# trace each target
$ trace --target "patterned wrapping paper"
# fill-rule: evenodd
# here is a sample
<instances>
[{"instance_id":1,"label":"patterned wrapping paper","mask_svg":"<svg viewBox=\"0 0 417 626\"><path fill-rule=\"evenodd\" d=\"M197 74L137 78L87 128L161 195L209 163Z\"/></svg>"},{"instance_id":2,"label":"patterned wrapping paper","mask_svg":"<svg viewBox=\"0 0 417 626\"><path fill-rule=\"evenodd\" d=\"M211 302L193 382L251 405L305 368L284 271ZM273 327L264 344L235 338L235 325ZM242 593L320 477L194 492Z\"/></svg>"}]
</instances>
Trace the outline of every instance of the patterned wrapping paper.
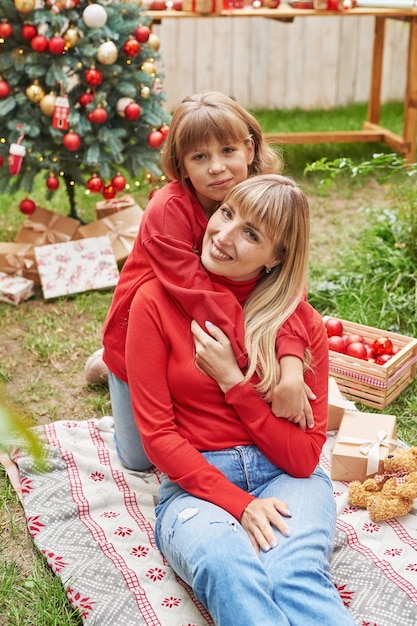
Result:
<instances>
[{"instance_id":1,"label":"patterned wrapping paper","mask_svg":"<svg viewBox=\"0 0 417 626\"><path fill-rule=\"evenodd\" d=\"M46 471L39 472L24 447L15 448L11 455L18 468L20 483L14 481L15 489L21 493L29 530L35 543L56 575L61 578L70 602L79 609L84 626L212 626L213 622L190 588L176 576L156 547L153 532L160 477L158 470L139 472L128 470L120 464L115 450L113 418L107 416L99 420L61 421L37 427L36 431L44 438L47 455ZM347 483L332 481L337 512L337 532L330 564L333 583L358 626L416 626L417 620L417 512L415 508L406 516L377 523L371 521L367 511L347 504ZM326 472L330 473L330 455L336 438L329 433L320 462Z\"/></svg>"},{"instance_id":2,"label":"patterned wrapping paper","mask_svg":"<svg viewBox=\"0 0 417 626\"><path fill-rule=\"evenodd\" d=\"M88 237L100 236L107 234L110 238L113 249L116 259L119 264L123 263L126 259L133 247L135 239L138 233L143 212L141 208L136 205L85 225L80 226L76 234L77 239Z\"/></svg>"},{"instance_id":3,"label":"patterned wrapping paper","mask_svg":"<svg viewBox=\"0 0 417 626\"><path fill-rule=\"evenodd\" d=\"M104 289L114 287L117 283L119 276L119 272L109 236L105 235L100 237L95 237L37 247L34 248L44 297L46 299L97 289Z\"/></svg>"},{"instance_id":4,"label":"patterned wrapping paper","mask_svg":"<svg viewBox=\"0 0 417 626\"><path fill-rule=\"evenodd\" d=\"M34 281L20 276L12 276L4 272L0 272L0 300L12 304L17 305L28 299L34 295Z\"/></svg>"},{"instance_id":5,"label":"patterned wrapping paper","mask_svg":"<svg viewBox=\"0 0 417 626\"><path fill-rule=\"evenodd\" d=\"M38 206L31 215L27 216L22 226L15 237L15 242L22 243L30 243L35 246L39 246L68 241L72 239L79 227L80 223L77 219L61 215Z\"/></svg>"}]
</instances>

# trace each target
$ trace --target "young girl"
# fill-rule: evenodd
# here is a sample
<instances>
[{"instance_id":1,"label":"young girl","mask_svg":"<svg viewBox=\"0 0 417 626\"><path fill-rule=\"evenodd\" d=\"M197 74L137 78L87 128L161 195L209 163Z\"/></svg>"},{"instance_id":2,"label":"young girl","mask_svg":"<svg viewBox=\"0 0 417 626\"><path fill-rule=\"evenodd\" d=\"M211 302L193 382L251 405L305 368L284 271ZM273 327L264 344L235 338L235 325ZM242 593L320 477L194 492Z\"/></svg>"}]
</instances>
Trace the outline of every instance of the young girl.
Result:
<instances>
[{"instance_id":1,"label":"young girl","mask_svg":"<svg viewBox=\"0 0 417 626\"><path fill-rule=\"evenodd\" d=\"M108 379L115 426L115 438L119 457L126 466L133 469L146 469L150 464L143 452L139 435L133 419L125 360L126 336L131 302L137 291L145 282L156 276L175 300L178 306L201 325L208 317L229 336L239 365L244 368L247 362L244 335L242 309L237 299L231 299L228 291L213 283L200 263L201 242L208 219L233 187L250 176L266 173L279 173L282 168L281 157L266 143L257 120L233 100L216 91L186 97L174 113L161 162L162 168L171 181L154 195L144 213L136 242L122 270L103 332L103 359L109 370ZM303 384L303 361L305 338L295 335L288 352L278 354L281 364L281 383L272 399L274 410L297 422L311 421L311 411ZM281 331L290 335L293 331L289 325Z\"/></svg>"},{"instance_id":2,"label":"young girl","mask_svg":"<svg viewBox=\"0 0 417 626\"><path fill-rule=\"evenodd\" d=\"M136 294L131 305L126 342L126 364L135 418L148 456L163 473L156 514L155 538L158 546L173 569L191 587L212 616L216 626L242 625L247 626L354 626L329 576L329 559L335 530L336 510L331 481L318 464L327 426L328 350L325 329L320 315L302 298L308 264L309 208L304 194L290 179L277 175L251 177L235 187L209 221L203 241L201 261L214 283L228 290L230 300L238 299L244 307L248 370L243 374L226 335L207 317L202 326L185 314L157 278L146 283ZM269 404L259 396L276 386L276 343L285 345L289 338L279 333L285 319L306 339L306 380L318 397L314 405L315 428L305 431L272 413Z\"/></svg>"}]
</instances>

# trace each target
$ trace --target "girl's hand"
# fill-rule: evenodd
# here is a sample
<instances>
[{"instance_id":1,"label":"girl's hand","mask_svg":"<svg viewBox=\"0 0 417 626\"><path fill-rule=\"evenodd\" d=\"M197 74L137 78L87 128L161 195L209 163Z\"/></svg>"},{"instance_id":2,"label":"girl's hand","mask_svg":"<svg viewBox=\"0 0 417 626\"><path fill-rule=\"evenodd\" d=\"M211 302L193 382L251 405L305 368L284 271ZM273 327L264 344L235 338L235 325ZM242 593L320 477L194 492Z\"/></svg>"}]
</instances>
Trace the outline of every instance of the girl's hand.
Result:
<instances>
[{"instance_id":1,"label":"girl's hand","mask_svg":"<svg viewBox=\"0 0 417 626\"><path fill-rule=\"evenodd\" d=\"M304 381L286 378L279 383L273 390L271 396L271 409L275 416L281 417L297 425L304 431L308 428L310 429L314 427L314 418L311 406L310 401L316 399L315 395Z\"/></svg>"},{"instance_id":2,"label":"girl's hand","mask_svg":"<svg viewBox=\"0 0 417 626\"><path fill-rule=\"evenodd\" d=\"M203 330L194 319L191 324L191 332L193 333L195 345L195 360L198 368L217 382L221 390L225 393L232 387L237 384L243 379L243 375L238 365L229 340L227 336L216 326L209 322L206 322L206 327L209 334Z\"/></svg>"},{"instance_id":3,"label":"girl's hand","mask_svg":"<svg viewBox=\"0 0 417 626\"><path fill-rule=\"evenodd\" d=\"M289 517L288 505L284 502L274 497L258 498L250 502L243 513L240 521L242 526L247 533L257 553L261 550L266 552L278 545L272 526L276 527L284 536L289 537L290 533L289 527L282 516Z\"/></svg>"}]
</instances>

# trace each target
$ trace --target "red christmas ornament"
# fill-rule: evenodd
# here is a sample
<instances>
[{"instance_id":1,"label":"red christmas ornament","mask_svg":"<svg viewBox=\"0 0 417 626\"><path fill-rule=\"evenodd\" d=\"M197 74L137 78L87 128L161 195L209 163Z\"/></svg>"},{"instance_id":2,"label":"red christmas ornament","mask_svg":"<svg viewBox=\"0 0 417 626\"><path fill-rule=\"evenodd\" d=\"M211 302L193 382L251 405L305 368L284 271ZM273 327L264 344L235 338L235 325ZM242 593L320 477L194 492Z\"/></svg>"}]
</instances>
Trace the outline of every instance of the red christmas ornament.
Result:
<instances>
[{"instance_id":1,"label":"red christmas ornament","mask_svg":"<svg viewBox=\"0 0 417 626\"><path fill-rule=\"evenodd\" d=\"M6 39L12 35L13 33L13 29L12 25L5 20L1 23L0 24L0 36L1 38Z\"/></svg>"},{"instance_id":2,"label":"red christmas ornament","mask_svg":"<svg viewBox=\"0 0 417 626\"><path fill-rule=\"evenodd\" d=\"M89 112L87 116L89 120L90 121L94 123L100 124L104 123L107 119L108 115L105 109L101 107L96 107L93 111Z\"/></svg>"},{"instance_id":3,"label":"red christmas ornament","mask_svg":"<svg viewBox=\"0 0 417 626\"><path fill-rule=\"evenodd\" d=\"M164 135L158 130L154 130L149 133L147 140L148 145L152 148L156 149L160 148L164 140Z\"/></svg>"},{"instance_id":4,"label":"red christmas ornament","mask_svg":"<svg viewBox=\"0 0 417 626\"><path fill-rule=\"evenodd\" d=\"M37 27L31 24L24 24L22 27L21 31L22 35L23 38L30 41L31 40L37 35Z\"/></svg>"},{"instance_id":5,"label":"red christmas ornament","mask_svg":"<svg viewBox=\"0 0 417 626\"><path fill-rule=\"evenodd\" d=\"M76 133L72 131L70 131L70 132L63 136L63 143L66 149L71 150L69 151L74 151L78 150L81 144L81 140L80 136Z\"/></svg>"},{"instance_id":6,"label":"red christmas ornament","mask_svg":"<svg viewBox=\"0 0 417 626\"><path fill-rule=\"evenodd\" d=\"M47 188L51 191L54 191L58 189L60 183L58 178L54 175L51 174L48 178L47 177L46 184Z\"/></svg>"},{"instance_id":7,"label":"red christmas ornament","mask_svg":"<svg viewBox=\"0 0 417 626\"><path fill-rule=\"evenodd\" d=\"M10 87L6 81L2 80L0 80L0 99L5 98L10 95L11 92Z\"/></svg>"},{"instance_id":8,"label":"red christmas ornament","mask_svg":"<svg viewBox=\"0 0 417 626\"><path fill-rule=\"evenodd\" d=\"M160 128L159 130L162 134L164 136L164 140L167 136L169 131L169 126L167 124L163 124Z\"/></svg>"},{"instance_id":9,"label":"red christmas ornament","mask_svg":"<svg viewBox=\"0 0 417 626\"><path fill-rule=\"evenodd\" d=\"M124 110L124 114L127 119L131 121L138 119L141 115L141 108L137 103L133 102L129 104L128 104Z\"/></svg>"},{"instance_id":10,"label":"red christmas ornament","mask_svg":"<svg viewBox=\"0 0 417 626\"><path fill-rule=\"evenodd\" d=\"M104 188L102 194L105 199L113 199L116 195L116 191L110 182L104 186Z\"/></svg>"},{"instance_id":11,"label":"red christmas ornament","mask_svg":"<svg viewBox=\"0 0 417 626\"><path fill-rule=\"evenodd\" d=\"M103 192L104 184L101 178L96 175L93 175L87 182L86 186L88 190L92 193L99 193Z\"/></svg>"},{"instance_id":12,"label":"red christmas ornament","mask_svg":"<svg viewBox=\"0 0 417 626\"><path fill-rule=\"evenodd\" d=\"M48 48L48 40L42 35L37 35L32 38L31 42L31 46L33 50L40 53L45 52Z\"/></svg>"},{"instance_id":13,"label":"red christmas ornament","mask_svg":"<svg viewBox=\"0 0 417 626\"><path fill-rule=\"evenodd\" d=\"M0 156L0 167L4 166L3 165L3 158L4 157Z\"/></svg>"},{"instance_id":14,"label":"red christmas ornament","mask_svg":"<svg viewBox=\"0 0 417 626\"><path fill-rule=\"evenodd\" d=\"M149 37L151 31L150 31L149 27L145 26L140 26L135 30L134 35L137 41L141 43L145 43L148 41Z\"/></svg>"},{"instance_id":15,"label":"red christmas ornament","mask_svg":"<svg viewBox=\"0 0 417 626\"><path fill-rule=\"evenodd\" d=\"M36 206L35 202L28 198L26 198L20 202L19 207L20 211L24 214L29 215L35 212Z\"/></svg>"},{"instance_id":16,"label":"red christmas ornament","mask_svg":"<svg viewBox=\"0 0 417 626\"><path fill-rule=\"evenodd\" d=\"M131 38L124 44L123 49L126 55L130 57L136 57L139 53L140 49L140 45L137 39Z\"/></svg>"},{"instance_id":17,"label":"red christmas ornament","mask_svg":"<svg viewBox=\"0 0 417 626\"><path fill-rule=\"evenodd\" d=\"M372 346L372 350L376 356L387 355L392 355L393 351L393 345L391 340L387 337L379 337L374 340Z\"/></svg>"},{"instance_id":18,"label":"red christmas ornament","mask_svg":"<svg viewBox=\"0 0 417 626\"><path fill-rule=\"evenodd\" d=\"M92 102L94 97L91 93L87 92L80 96L78 101L83 108L85 108Z\"/></svg>"},{"instance_id":19,"label":"red christmas ornament","mask_svg":"<svg viewBox=\"0 0 417 626\"><path fill-rule=\"evenodd\" d=\"M61 37L57 36L53 36L49 41L49 50L52 54L57 55L57 56L62 55L65 50L66 44L65 40Z\"/></svg>"},{"instance_id":20,"label":"red christmas ornament","mask_svg":"<svg viewBox=\"0 0 417 626\"><path fill-rule=\"evenodd\" d=\"M117 175L112 178L111 183L116 192L120 192L124 190L126 187L126 179L119 172Z\"/></svg>"},{"instance_id":21,"label":"red christmas ornament","mask_svg":"<svg viewBox=\"0 0 417 626\"><path fill-rule=\"evenodd\" d=\"M87 83L92 86L97 86L101 84L102 80L102 73L94 67L89 68L91 69L86 70L85 74L85 78Z\"/></svg>"}]
</instances>

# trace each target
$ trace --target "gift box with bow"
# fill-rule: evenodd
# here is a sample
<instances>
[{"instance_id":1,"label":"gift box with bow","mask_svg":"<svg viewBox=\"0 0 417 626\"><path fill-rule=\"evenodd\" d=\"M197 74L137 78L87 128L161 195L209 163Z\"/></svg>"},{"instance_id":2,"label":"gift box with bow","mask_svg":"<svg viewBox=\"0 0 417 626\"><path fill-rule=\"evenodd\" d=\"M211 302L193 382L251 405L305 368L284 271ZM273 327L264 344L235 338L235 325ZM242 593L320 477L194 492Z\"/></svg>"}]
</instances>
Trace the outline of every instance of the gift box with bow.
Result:
<instances>
[{"instance_id":1,"label":"gift box with bow","mask_svg":"<svg viewBox=\"0 0 417 626\"><path fill-rule=\"evenodd\" d=\"M110 237L111 242L116 259L119 264L123 263L126 259L133 247L135 239L138 233L143 212L137 205L85 225L80 226L76 234L75 238L80 239L87 237L92 237L106 235Z\"/></svg>"},{"instance_id":2,"label":"gift box with bow","mask_svg":"<svg viewBox=\"0 0 417 626\"><path fill-rule=\"evenodd\" d=\"M29 243L5 242L0 242L0 271L11 276L19 276L34 281L35 284L40 284L39 274L38 273L37 264L35 259L33 245Z\"/></svg>"},{"instance_id":3,"label":"gift box with bow","mask_svg":"<svg viewBox=\"0 0 417 626\"><path fill-rule=\"evenodd\" d=\"M95 210L97 219L100 219L129 208L135 207L141 209L130 194L126 194L118 198L114 198L97 202L95 206Z\"/></svg>"},{"instance_id":4,"label":"gift box with bow","mask_svg":"<svg viewBox=\"0 0 417 626\"><path fill-rule=\"evenodd\" d=\"M347 481L358 480L362 482L367 478L383 472L383 461L388 454L402 443L397 438L396 417L392 415L363 413L358 411L354 412L345 411L339 429L331 456L331 480Z\"/></svg>"},{"instance_id":5,"label":"gift box with bow","mask_svg":"<svg viewBox=\"0 0 417 626\"><path fill-rule=\"evenodd\" d=\"M15 242L22 243L30 243L35 246L39 246L68 241L72 239L81 223L76 219L58 214L38 206L32 214L27 216L23 224L15 237Z\"/></svg>"}]
</instances>

